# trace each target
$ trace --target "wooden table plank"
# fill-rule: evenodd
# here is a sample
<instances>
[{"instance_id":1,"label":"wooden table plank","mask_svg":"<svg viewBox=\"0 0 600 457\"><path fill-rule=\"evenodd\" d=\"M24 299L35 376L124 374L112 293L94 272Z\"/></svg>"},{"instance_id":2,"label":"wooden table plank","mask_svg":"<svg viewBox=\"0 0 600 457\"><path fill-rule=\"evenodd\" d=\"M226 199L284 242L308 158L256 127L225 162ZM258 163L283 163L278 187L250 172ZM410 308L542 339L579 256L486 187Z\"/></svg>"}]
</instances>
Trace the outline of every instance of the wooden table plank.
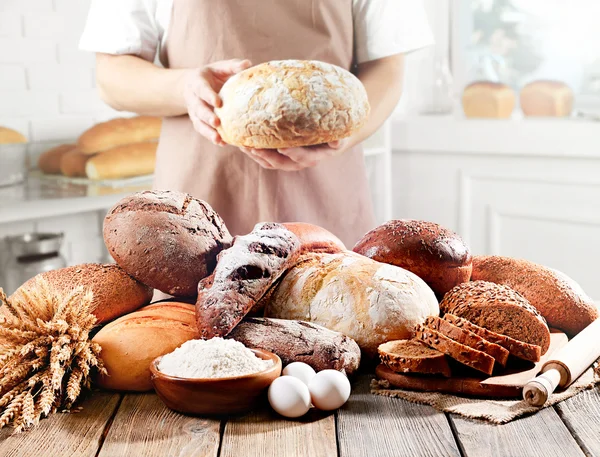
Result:
<instances>
[{"instance_id":1,"label":"wooden table plank","mask_svg":"<svg viewBox=\"0 0 600 457\"><path fill-rule=\"evenodd\" d=\"M580 446L585 451L586 455L593 457L600 457L600 389L596 388L595 389L583 392L555 406L557 411Z\"/></svg>"},{"instance_id":2,"label":"wooden table plank","mask_svg":"<svg viewBox=\"0 0 600 457\"><path fill-rule=\"evenodd\" d=\"M220 437L220 421L181 415L168 409L155 394L128 394L124 398L102 447L99 457L139 456L156 457L216 457L218 452Z\"/></svg>"},{"instance_id":3,"label":"wooden table plank","mask_svg":"<svg viewBox=\"0 0 600 457\"><path fill-rule=\"evenodd\" d=\"M338 411L338 432L340 457L362 457L368 454L369 457L432 456L442 456L446 457L459 456L459 451L450 426L445 415L429 406L415 404L401 399L385 397L371 394L369 386L371 377L365 376L360 378L354 387L354 391L348 403Z\"/></svg>"},{"instance_id":4,"label":"wooden table plank","mask_svg":"<svg viewBox=\"0 0 600 457\"><path fill-rule=\"evenodd\" d=\"M541 456L548 457L567 457L585 456L567 428L553 408L545 408L536 414L501 425L497 425L471 420L455 415L451 415L450 419L455 428L456 434L465 457L488 457L492 456L513 457Z\"/></svg>"},{"instance_id":5,"label":"wooden table plank","mask_svg":"<svg viewBox=\"0 0 600 457\"><path fill-rule=\"evenodd\" d=\"M337 457L337 451L335 425L335 417L332 413L326 414L312 409L304 418L284 420L266 406L262 411L252 413L246 416L228 421L225 426L222 443L220 457Z\"/></svg>"},{"instance_id":6,"label":"wooden table plank","mask_svg":"<svg viewBox=\"0 0 600 457\"><path fill-rule=\"evenodd\" d=\"M11 436L13 429L6 428L0 431L0 455L4 457L16 456L21 457L56 456L65 457L92 457L96 456L105 427L117 407L120 396L117 394L101 392L95 392L79 406L83 409L75 409L73 413L56 413L40 421L39 425L30 430L20 434Z\"/></svg>"}]
</instances>

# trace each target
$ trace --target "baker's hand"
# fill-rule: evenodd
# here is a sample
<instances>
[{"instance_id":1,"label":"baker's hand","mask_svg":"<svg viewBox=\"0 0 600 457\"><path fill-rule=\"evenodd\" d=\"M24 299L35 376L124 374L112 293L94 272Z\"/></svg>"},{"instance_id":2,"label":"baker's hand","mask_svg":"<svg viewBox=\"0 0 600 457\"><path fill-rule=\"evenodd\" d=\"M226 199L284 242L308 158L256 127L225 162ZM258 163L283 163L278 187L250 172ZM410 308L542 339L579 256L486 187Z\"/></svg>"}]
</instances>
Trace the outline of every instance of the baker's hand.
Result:
<instances>
[{"instance_id":1,"label":"baker's hand","mask_svg":"<svg viewBox=\"0 0 600 457\"><path fill-rule=\"evenodd\" d=\"M277 169L287 171L296 171L316 166L318 163L327 158L343 154L349 148L349 139L345 139L323 144L305 147L301 147L282 149L261 149L239 148L247 155L264 168L269 169Z\"/></svg>"},{"instance_id":2,"label":"baker's hand","mask_svg":"<svg viewBox=\"0 0 600 457\"><path fill-rule=\"evenodd\" d=\"M234 75L250 67L252 63L248 60L233 59L215 62L198 69L189 70L184 79L183 95L190 119L196 131L215 144L223 146L225 144L216 129L220 125L220 120L214 112L214 108L222 107L222 102L218 93L225 82Z\"/></svg>"}]
</instances>

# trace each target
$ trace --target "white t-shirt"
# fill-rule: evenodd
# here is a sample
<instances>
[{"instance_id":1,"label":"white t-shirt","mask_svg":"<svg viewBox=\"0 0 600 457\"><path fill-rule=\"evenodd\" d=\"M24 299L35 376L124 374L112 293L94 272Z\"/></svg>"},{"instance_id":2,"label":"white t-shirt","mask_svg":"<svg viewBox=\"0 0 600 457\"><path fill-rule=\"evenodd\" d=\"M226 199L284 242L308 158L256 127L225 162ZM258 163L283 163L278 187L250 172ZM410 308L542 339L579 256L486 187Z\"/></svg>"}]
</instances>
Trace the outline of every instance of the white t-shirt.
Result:
<instances>
[{"instance_id":1,"label":"white t-shirt","mask_svg":"<svg viewBox=\"0 0 600 457\"><path fill-rule=\"evenodd\" d=\"M111 54L130 54L139 56L149 61L154 61L157 53L161 62L166 62L164 54L164 45L168 32L173 0L92 0L85 28L80 41L80 49L87 51ZM356 62L361 63L397 54L406 53L433 44L433 37L423 5L422 0L352 0L355 40ZM219 0L198 0L202 1L221 1Z\"/></svg>"}]
</instances>

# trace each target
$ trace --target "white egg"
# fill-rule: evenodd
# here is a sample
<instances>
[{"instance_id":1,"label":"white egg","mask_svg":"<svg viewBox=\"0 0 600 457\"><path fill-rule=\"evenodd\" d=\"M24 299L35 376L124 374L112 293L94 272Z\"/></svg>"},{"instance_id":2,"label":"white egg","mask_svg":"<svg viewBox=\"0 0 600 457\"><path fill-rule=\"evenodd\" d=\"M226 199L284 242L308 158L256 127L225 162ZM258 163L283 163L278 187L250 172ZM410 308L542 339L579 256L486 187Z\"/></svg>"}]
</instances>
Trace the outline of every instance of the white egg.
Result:
<instances>
[{"instance_id":1,"label":"white egg","mask_svg":"<svg viewBox=\"0 0 600 457\"><path fill-rule=\"evenodd\" d=\"M305 363L301 362L292 362L286 366L283 370L283 375L291 376L296 378L300 380L308 386L310 381L316 374L315 370L309 365Z\"/></svg>"},{"instance_id":2,"label":"white egg","mask_svg":"<svg viewBox=\"0 0 600 457\"><path fill-rule=\"evenodd\" d=\"M321 371L314 376L308 385L313 405L319 409L328 411L337 409L344 405L350 396L351 388L349 380L343 373L336 370L329 369Z\"/></svg>"},{"instance_id":3,"label":"white egg","mask_svg":"<svg viewBox=\"0 0 600 457\"><path fill-rule=\"evenodd\" d=\"M283 416L290 418L294 418L302 416L307 413L310 408L311 400L309 389L301 380L291 376L281 376L272 382L268 390L268 399L271 406L276 412Z\"/></svg>"}]
</instances>

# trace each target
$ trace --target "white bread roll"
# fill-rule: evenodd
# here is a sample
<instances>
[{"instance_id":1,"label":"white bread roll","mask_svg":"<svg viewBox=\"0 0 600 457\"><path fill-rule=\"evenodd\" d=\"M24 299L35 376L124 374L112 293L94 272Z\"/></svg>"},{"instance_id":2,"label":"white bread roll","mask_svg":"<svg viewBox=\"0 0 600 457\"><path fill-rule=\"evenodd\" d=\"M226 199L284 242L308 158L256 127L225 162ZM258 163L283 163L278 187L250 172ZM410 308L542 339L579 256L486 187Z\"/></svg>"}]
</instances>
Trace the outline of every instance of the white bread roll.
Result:
<instances>
[{"instance_id":1,"label":"white bread roll","mask_svg":"<svg viewBox=\"0 0 600 457\"><path fill-rule=\"evenodd\" d=\"M222 122L218 130L223 140L231 145L255 148L282 148L304 146L325 143L348 137L364 125L370 110L366 90L360 81L349 72L335 65L317 61L284 60L267 62L248 69L232 77L225 83L220 92L223 106L214 111Z\"/></svg>"},{"instance_id":2,"label":"white bread roll","mask_svg":"<svg viewBox=\"0 0 600 457\"><path fill-rule=\"evenodd\" d=\"M464 89L462 100L463 110L467 118L496 118L505 119L510 118L514 109L516 102L516 97L513 89L505 84L487 81L479 81L469 85Z\"/></svg>"},{"instance_id":3,"label":"white bread roll","mask_svg":"<svg viewBox=\"0 0 600 457\"><path fill-rule=\"evenodd\" d=\"M520 93L520 102L521 108L525 116L558 117L565 117L570 115L573 108L574 96L572 89L564 83L557 81L549 81L541 80L531 82L523 87Z\"/></svg>"},{"instance_id":4,"label":"white bread roll","mask_svg":"<svg viewBox=\"0 0 600 457\"><path fill-rule=\"evenodd\" d=\"M158 143L154 142L143 142L120 146L97 154L88 160L85 165L85 172L88 178L95 180L108 179L120 179L151 174L154 172L156 160L156 152Z\"/></svg>"},{"instance_id":5,"label":"white bread roll","mask_svg":"<svg viewBox=\"0 0 600 457\"><path fill-rule=\"evenodd\" d=\"M386 341L411 338L415 326L424 322L426 317L439 315L439 307L434 292L416 275L399 267L378 262L352 252L348 251L336 254L308 253L285 276L267 300L265 311L266 316L285 319L292 319L309 321L341 333L355 340L366 355L371 357L376 356L378 346Z\"/></svg>"}]
</instances>

